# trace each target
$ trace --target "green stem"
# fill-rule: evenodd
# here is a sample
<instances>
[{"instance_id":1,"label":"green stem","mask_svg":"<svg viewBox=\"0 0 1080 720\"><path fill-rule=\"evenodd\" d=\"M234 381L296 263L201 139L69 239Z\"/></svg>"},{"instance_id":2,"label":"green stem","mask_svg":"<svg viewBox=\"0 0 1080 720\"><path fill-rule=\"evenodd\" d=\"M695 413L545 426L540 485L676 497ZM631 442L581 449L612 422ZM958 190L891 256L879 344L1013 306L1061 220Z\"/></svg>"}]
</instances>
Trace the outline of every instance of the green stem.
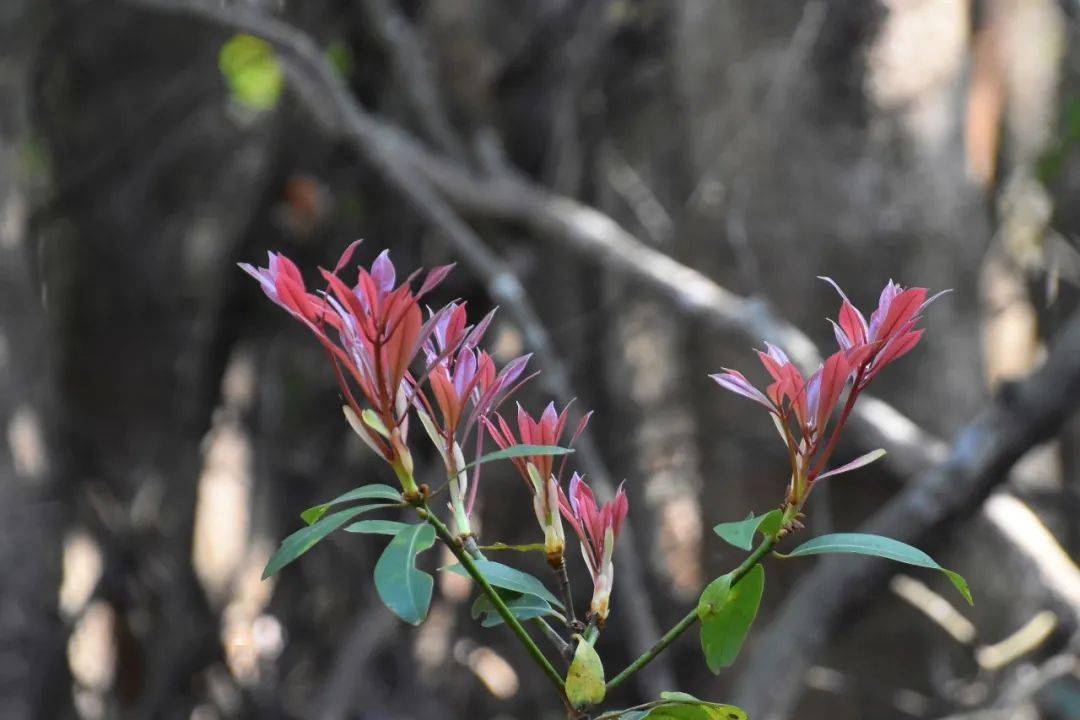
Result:
<instances>
[{"instance_id":1,"label":"green stem","mask_svg":"<svg viewBox=\"0 0 1080 720\"><path fill-rule=\"evenodd\" d=\"M646 651L606 684L606 688L608 692L622 683L649 663L683 633L698 621L697 608L695 607L674 626L659 639L650 649ZM739 567L732 571L731 586L735 585L756 565L768 554L777 542L776 538L769 537L763 540L743 562Z\"/></svg>"},{"instance_id":2,"label":"green stem","mask_svg":"<svg viewBox=\"0 0 1080 720\"><path fill-rule=\"evenodd\" d=\"M491 603L507 625L514 632L529 654L544 672L555 688L564 705L569 709L570 705L566 695L564 681L518 620L512 613L495 590L484 577L470 555L463 548L461 543L438 517L428 509L417 507L417 511L421 517L432 525L440 539L445 543Z\"/></svg>"}]
</instances>

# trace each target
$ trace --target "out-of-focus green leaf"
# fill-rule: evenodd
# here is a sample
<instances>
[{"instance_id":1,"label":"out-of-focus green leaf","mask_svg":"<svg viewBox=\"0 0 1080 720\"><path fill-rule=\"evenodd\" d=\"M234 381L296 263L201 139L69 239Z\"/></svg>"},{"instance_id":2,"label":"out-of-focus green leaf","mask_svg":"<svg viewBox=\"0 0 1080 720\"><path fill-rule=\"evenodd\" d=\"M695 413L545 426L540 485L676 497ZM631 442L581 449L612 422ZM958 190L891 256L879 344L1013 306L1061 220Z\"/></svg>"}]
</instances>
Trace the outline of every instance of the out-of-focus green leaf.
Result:
<instances>
[{"instance_id":1,"label":"out-of-focus green leaf","mask_svg":"<svg viewBox=\"0 0 1080 720\"><path fill-rule=\"evenodd\" d=\"M337 39L330 42L327 46L325 52L326 57L337 72L345 79L350 79L354 71L355 61L355 57L351 48L347 42L341 39Z\"/></svg>"},{"instance_id":2,"label":"out-of-focus green leaf","mask_svg":"<svg viewBox=\"0 0 1080 720\"><path fill-rule=\"evenodd\" d=\"M395 535L376 563L374 578L378 594L388 608L408 624L419 625L426 617L433 592L433 577L415 568L415 561L418 554L428 549L434 544L436 536L434 528L426 522L408 526Z\"/></svg>"},{"instance_id":3,"label":"out-of-focus green leaf","mask_svg":"<svg viewBox=\"0 0 1080 720\"><path fill-rule=\"evenodd\" d=\"M284 75L272 46L263 39L248 34L236 34L222 46L219 55L219 68L235 100L243 106L256 111L271 110L278 102L284 85Z\"/></svg>"},{"instance_id":4,"label":"out-of-focus green leaf","mask_svg":"<svg viewBox=\"0 0 1080 720\"><path fill-rule=\"evenodd\" d=\"M737 584L730 586L730 575L723 576L714 581L702 592L697 611L701 624L700 637L702 650L710 670L716 674L733 663L754 620L762 597L764 584L764 571L761 565L755 565Z\"/></svg>"},{"instance_id":5,"label":"out-of-focus green leaf","mask_svg":"<svg viewBox=\"0 0 1080 720\"><path fill-rule=\"evenodd\" d=\"M877 535L857 533L838 533L813 538L787 554L787 558L828 553L848 553L875 556L907 564L940 571L948 578L969 604L973 604L973 599L966 581L961 575L943 567L924 552L914 547L893 539Z\"/></svg>"}]
</instances>

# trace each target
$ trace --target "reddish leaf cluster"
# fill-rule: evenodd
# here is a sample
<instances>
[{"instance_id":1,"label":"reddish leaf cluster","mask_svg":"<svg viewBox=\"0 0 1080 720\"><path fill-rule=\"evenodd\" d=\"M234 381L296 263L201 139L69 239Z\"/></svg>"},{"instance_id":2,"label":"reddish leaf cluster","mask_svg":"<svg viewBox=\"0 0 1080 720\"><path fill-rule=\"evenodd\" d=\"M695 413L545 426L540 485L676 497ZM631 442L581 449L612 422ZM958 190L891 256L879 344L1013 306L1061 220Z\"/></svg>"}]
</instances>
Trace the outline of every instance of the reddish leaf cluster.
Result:
<instances>
[{"instance_id":1,"label":"reddish leaf cluster","mask_svg":"<svg viewBox=\"0 0 1080 720\"><path fill-rule=\"evenodd\" d=\"M792 474L788 497L789 505L801 508L815 481L868 464L881 455L880 451L868 454L842 467L823 473L841 431L860 393L881 370L912 350L921 339L923 330L916 328L926 307L942 294L927 299L927 289L918 287L906 289L890 281L881 292L877 309L872 313L869 322L831 279L823 278L835 287L842 299L838 321L832 323L839 348L807 379L780 348L765 342L766 351L758 351L758 356L772 380L763 393L737 371L725 368L723 373L710 375L720 386L759 403L770 412L789 451ZM828 433L830 422L838 408L842 408L838 420ZM848 398L841 405L846 389Z\"/></svg>"}]
</instances>

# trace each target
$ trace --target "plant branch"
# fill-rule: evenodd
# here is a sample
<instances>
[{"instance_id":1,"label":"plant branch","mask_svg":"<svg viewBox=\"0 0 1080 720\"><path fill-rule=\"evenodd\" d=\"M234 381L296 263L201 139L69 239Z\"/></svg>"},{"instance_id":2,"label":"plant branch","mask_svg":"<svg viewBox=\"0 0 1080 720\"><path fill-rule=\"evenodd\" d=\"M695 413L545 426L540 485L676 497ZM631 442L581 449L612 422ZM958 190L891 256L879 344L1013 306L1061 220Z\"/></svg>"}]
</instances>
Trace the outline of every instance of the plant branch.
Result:
<instances>
[{"instance_id":1,"label":"plant branch","mask_svg":"<svg viewBox=\"0 0 1080 720\"><path fill-rule=\"evenodd\" d=\"M566 610L566 615L567 625L572 628L577 624L577 620L573 604L573 599L571 591L571 587L565 560L563 560L559 566L552 568L559 585L560 594Z\"/></svg>"},{"instance_id":2,"label":"plant branch","mask_svg":"<svg viewBox=\"0 0 1080 720\"><path fill-rule=\"evenodd\" d=\"M538 664L555 688L563 704L569 709L570 705L566 695L563 679L494 589L482 574L470 555L464 549L462 545L445 524L427 507L416 507L417 513L435 529L437 535L449 548L502 618L518 638L534 661Z\"/></svg>"},{"instance_id":3,"label":"plant branch","mask_svg":"<svg viewBox=\"0 0 1080 720\"><path fill-rule=\"evenodd\" d=\"M563 637L542 618L534 618L534 622L547 639L556 647L562 657L568 662L572 659L573 654L573 650Z\"/></svg>"},{"instance_id":4,"label":"plant branch","mask_svg":"<svg viewBox=\"0 0 1080 720\"><path fill-rule=\"evenodd\" d=\"M695 606L651 648L641 655L617 675L607 682L606 687L609 692L647 665L681 635L698 621L697 607ZM735 585L772 550L778 539L774 537L766 537L736 569L731 572L731 586Z\"/></svg>"},{"instance_id":5,"label":"plant branch","mask_svg":"<svg viewBox=\"0 0 1080 720\"><path fill-rule=\"evenodd\" d=\"M1008 387L988 409L958 433L948 460L922 474L866 521L858 531L891 537L921 547L940 539L981 508L992 491L1007 480L1015 462L1034 446L1055 435L1080 406L1080 314L1074 314L1052 343L1046 363L1027 378ZM785 717L791 713L801 693L805 669L818 657L842 625L842 619L867 606L897 569L893 564L865 557L836 557L820 560L789 594L770 625L758 634L740 670L734 701L755 717ZM1031 532L1026 538L1013 538L1013 547L1030 548ZM998 523L1002 525L1000 514L990 514ZM1005 526L1015 521L1010 514ZM1050 549L1057 543L1042 543ZM1033 567L1038 562L1029 554Z\"/></svg>"}]
</instances>

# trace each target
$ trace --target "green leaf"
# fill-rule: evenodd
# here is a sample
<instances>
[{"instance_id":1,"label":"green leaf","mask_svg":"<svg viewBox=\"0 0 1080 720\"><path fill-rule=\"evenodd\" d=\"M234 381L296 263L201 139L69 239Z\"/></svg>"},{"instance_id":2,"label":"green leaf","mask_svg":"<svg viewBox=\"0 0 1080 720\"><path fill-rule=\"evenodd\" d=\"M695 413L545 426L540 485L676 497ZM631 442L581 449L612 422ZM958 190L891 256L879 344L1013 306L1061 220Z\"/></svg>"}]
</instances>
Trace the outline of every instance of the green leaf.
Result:
<instances>
[{"instance_id":1,"label":"green leaf","mask_svg":"<svg viewBox=\"0 0 1080 720\"><path fill-rule=\"evenodd\" d=\"M523 594L536 596L561 609L562 605L559 601L543 584L540 580L524 572L500 563L485 559L473 560L483 576L492 586ZM471 577L466 569L459 564L441 568L465 577Z\"/></svg>"},{"instance_id":2,"label":"green leaf","mask_svg":"<svg viewBox=\"0 0 1080 720\"><path fill-rule=\"evenodd\" d=\"M754 620L762 597L764 584L764 571L760 565L755 565L733 588L730 584L730 574L721 577L711 583L702 593L697 610L701 624L700 637L702 650L709 668L715 675L733 663Z\"/></svg>"},{"instance_id":3,"label":"green leaf","mask_svg":"<svg viewBox=\"0 0 1080 720\"><path fill-rule=\"evenodd\" d=\"M389 432L382 421L374 410L369 408L362 411L361 416L365 424L385 438L389 438Z\"/></svg>"},{"instance_id":4,"label":"green leaf","mask_svg":"<svg viewBox=\"0 0 1080 720\"><path fill-rule=\"evenodd\" d=\"M699 701L695 703L673 703L660 705L650 710L643 720L747 720L748 717L745 712L734 706L709 703Z\"/></svg>"},{"instance_id":5,"label":"green leaf","mask_svg":"<svg viewBox=\"0 0 1080 720\"><path fill-rule=\"evenodd\" d=\"M573 659L567 673L565 688L567 697L574 708L579 709L599 704L603 701L606 691L603 666L600 658L593 646L581 636L575 636L578 642Z\"/></svg>"},{"instance_id":6,"label":"green leaf","mask_svg":"<svg viewBox=\"0 0 1080 720\"><path fill-rule=\"evenodd\" d=\"M396 535L402 530L410 526L409 524L396 521L384 520L361 520L345 527L343 531L351 533L377 534L388 535Z\"/></svg>"},{"instance_id":7,"label":"green leaf","mask_svg":"<svg viewBox=\"0 0 1080 720\"><path fill-rule=\"evenodd\" d=\"M351 48L345 40L337 39L330 42L326 48L324 54L327 59L342 78L347 80L352 76L355 65L355 58Z\"/></svg>"},{"instance_id":8,"label":"green leaf","mask_svg":"<svg viewBox=\"0 0 1080 720\"><path fill-rule=\"evenodd\" d=\"M704 701L684 692L661 692L662 700L641 706L647 709L637 709L603 714L597 719L615 717L619 720L748 720L747 713L734 706Z\"/></svg>"},{"instance_id":9,"label":"green leaf","mask_svg":"<svg viewBox=\"0 0 1080 720\"><path fill-rule=\"evenodd\" d=\"M358 487L326 503L315 506L306 510L301 514L301 518L310 525L318 520L334 505L348 502L373 499L388 500L398 502L402 501L401 492L392 487L381 483Z\"/></svg>"},{"instance_id":10,"label":"green leaf","mask_svg":"<svg viewBox=\"0 0 1080 720\"><path fill-rule=\"evenodd\" d=\"M503 590L498 592L513 616L519 620L528 620L545 616L552 616L563 617L547 601L534 595L524 594ZM481 594L474 602L471 611L472 617L476 619L482 617L481 626L485 628L494 627L504 623L503 619L487 596Z\"/></svg>"},{"instance_id":11,"label":"green leaf","mask_svg":"<svg viewBox=\"0 0 1080 720\"><path fill-rule=\"evenodd\" d=\"M284 84L284 75L272 46L263 39L245 34L236 34L225 43L219 53L219 68L235 101L254 111L265 111L273 108L279 100Z\"/></svg>"},{"instance_id":12,"label":"green leaf","mask_svg":"<svg viewBox=\"0 0 1080 720\"><path fill-rule=\"evenodd\" d=\"M965 579L959 574L944 568L924 552L914 547L893 539L877 535L857 533L838 533L818 537L810 540L788 553L786 557L795 557L829 553L846 553L876 556L902 563L940 571L948 578L969 604L973 605L972 595Z\"/></svg>"},{"instance_id":13,"label":"green leaf","mask_svg":"<svg viewBox=\"0 0 1080 720\"><path fill-rule=\"evenodd\" d=\"M573 453L573 449L556 446L540 445L517 445L484 455L475 461L466 465L465 469L488 462L519 457L550 455L555 456Z\"/></svg>"},{"instance_id":14,"label":"green leaf","mask_svg":"<svg viewBox=\"0 0 1080 720\"><path fill-rule=\"evenodd\" d=\"M661 692L661 698L668 702L653 709L646 717L655 720L669 719L675 720L748 720L745 712L734 706L704 701L686 693L680 692Z\"/></svg>"},{"instance_id":15,"label":"green leaf","mask_svg":"<svg viewBox=\"0 0 1080 720\"><path fill-rule=\"evenodd\" d=\"M752 549L755 534L759 531L766 535L772 535L779 531L783 513L779 510L775 510L760 516L756 516L751 512L747 518L741 521L717 524L713 529L717 535L730 544L747 552Z\"/></svg>"},{"instance_id":16,"label":"green leaf","mask_svg":"<svg viewBox=\"0 0 1080 720\"><path fill-rule=\"evenodd\" d=\"M282 541L278 550L272 557L263 572L262 579L266 579L305 553L328 535L341 527L360 514L389 506L384 504L355 507L329 515L287 537Z\"/></svg>"},{"instance_id":17,"label":"green leaf","mask_svg":"<svg viewBox=\"0 0 1080 720\"><path fill-rule=\"evenodd\" d=\"M664 691L660 693L660 699L671 702L682 703L705 704L705 703L696 697L687 693L679 691Z\"/></svg>"},{"instance_id":18,"label":"green leaf","mask_svg":"<svg viewBox=\"0 0 1080 720\"><path fill-rule=\"evenodd\" d=\"M434 581L429 574L416 569L415 561L418 554L428 549L434 544L436 535L434 528L426 522L408 526L395 535L380 557L375 567L374 576L377 592L386 606L405 622L418 626L426 617L431 600Z\"/></svg>"}]
</instances>

